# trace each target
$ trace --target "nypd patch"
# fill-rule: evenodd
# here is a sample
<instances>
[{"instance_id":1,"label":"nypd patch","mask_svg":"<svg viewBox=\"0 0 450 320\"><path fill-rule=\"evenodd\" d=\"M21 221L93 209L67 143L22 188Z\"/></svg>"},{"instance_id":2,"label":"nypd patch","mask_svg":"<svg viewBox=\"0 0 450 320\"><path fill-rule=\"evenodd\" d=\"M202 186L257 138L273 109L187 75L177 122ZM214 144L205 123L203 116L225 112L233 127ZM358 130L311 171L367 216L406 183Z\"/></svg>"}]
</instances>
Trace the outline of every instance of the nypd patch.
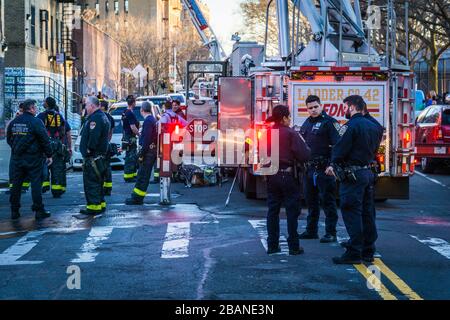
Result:
<instances>
[{"instance_id":1,"label":"nypd patch","mask_svg":"<svg viewBox=\"0 0 450 320\"><path fill-rule=\"evenodd\" d=\"M96 122L92 121L94 122L90 122L90 129L93 130L96 126Z\"/></svg>"},{"instance_id":2,"label":"nypd patch","mask_svg":"<svg viewBox=\"0 0 450 320\"><path fill-rule=\"evenodd\" d=\"M339 135L342 136L344 135L348 128L347 125L344 125L340 127L339 131Z\"/></svg>"}]
</instances>

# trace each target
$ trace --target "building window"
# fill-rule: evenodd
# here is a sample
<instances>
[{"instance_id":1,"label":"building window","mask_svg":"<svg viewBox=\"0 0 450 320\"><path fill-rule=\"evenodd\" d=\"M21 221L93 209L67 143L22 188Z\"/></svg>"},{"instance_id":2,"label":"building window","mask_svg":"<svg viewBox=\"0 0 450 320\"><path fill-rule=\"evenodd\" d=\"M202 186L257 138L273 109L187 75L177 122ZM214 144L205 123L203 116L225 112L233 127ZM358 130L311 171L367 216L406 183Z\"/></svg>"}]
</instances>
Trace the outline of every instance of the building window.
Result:
<instances>
[{"instance_id":1,"label":"building window","mask_svg":"<svg viewBox=\"0 0 450 320\"><path fill-rule=\"evenodd\" d=\"M59 41L60 35L59 37L60 31L59 25L60 27L59 21L60 20L56 19L56 34L55 38L56 46L56 52L58 53L60 52L59 45Z\"/></svg>"},{"instance_id":2,"label":"building window","mask_svg":"<svg viewBox=\"0 0 450 320\"><path fill-rule=\"evenodd\" d=\"M128 0L124 0L124 12L127 13L128 13L129 9L129 2Z\"/></svg>"},{"instance_id":3,"label":"building window","mask_svg":"<svg viewBox=\"0 0 450 320\"><path fill-rule=\"evenodd\" d=\"M30 19L31 17L30 24L30 30L31 34L30 41L32 45L35 45L36 43L35 35L36 29L35 31L36 26L35 25L36 15L36 11L35 6L31 6L31 14Z\"/></svg>"},{"instance_id":4,"label":"building window","mask_svg":"<svg viewBox=\"0 0 450 320\"><path fill-rule=\"evenodd\" d=\"M114 11L117 16L119 13L119 2L120 1L116 0L114 2Z\"/></svg>"},{"instance_id":5,"label":"building window","mask_svg":"<svg viewBox=\"0 0 450 320\"><path fill-rule=\"evenodd\" d=\"M54 18L55 17L51 16L50 23L50 48L52 55L54 52L54 22Z\"/></svg>"},{"instance_id":6,"label":"building window","mask_svg":"<svg viewBox=\"0 0 450 320\"><path fill-rule=\"evenodd\" d=\"M49 26L48 21L49 20L45 21L45 49L48 50L49 48Z\"/></svg>"},{"instance_id":7,"label":"building window","mask_svg":"<svg viewBox=\"0 0 450 320\"><path fill-rule=\"evenodd\" d=\"M109 11L109 2L110 1L106 0L105 5L105 11L107 15Z\"/></svg>"},{"instance_id":8,"label":"building window","mask_svg":"<svg viewBox=\"0 0 450 320\"><path fill-rule=\"evenodd\" d=\"M96 17L98 18L100 15L100 7L99 0L97 0L95 4Z\"/></svg>"}]
</instances>

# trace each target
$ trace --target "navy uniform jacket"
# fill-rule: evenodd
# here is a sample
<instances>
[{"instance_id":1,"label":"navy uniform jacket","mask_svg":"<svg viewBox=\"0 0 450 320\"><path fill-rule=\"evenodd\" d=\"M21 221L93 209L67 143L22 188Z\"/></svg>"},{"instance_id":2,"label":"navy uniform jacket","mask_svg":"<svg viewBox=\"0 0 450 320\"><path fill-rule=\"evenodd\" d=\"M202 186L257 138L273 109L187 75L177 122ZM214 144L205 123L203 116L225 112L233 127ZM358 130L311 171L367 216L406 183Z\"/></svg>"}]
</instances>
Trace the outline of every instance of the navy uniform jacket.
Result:
<instances>
[{"instance_id":1,"label":"navy uniform jacket","mask_svg":"<svg viewBox=\"0 0 450 320\"><path fill-rule=\"evenodd\" d=\"M135 125L138 129L139 127L139 122L136 117L133 111L129 109L127 109L127 110L123 112L122 117L123 133L128 136L132 136L134 137L135 135L131 129L131 125Z\"/></svg>"},{"instance_id":2,"label":"navy uniform jacket","mask_svg":"<svg viewBox=\"0 0 450 320\"><path fill-rule=\"evenodd\" d=\"M364 116L364 118L365 118L373 123L377 126L379 134L379 137L380 143L383 137L384 131L384 127L372 116L368 113L367 112Z\"/></svg>"},{"instance_id":3,"label":"navy uniform jacket","mask_svg":"<svg viewBox=\"0 0 450 320\"><path fill-rule=\"evenodd\" d=\"M329 116L324 112L316 118L308 117L303 124L300 131L308 146L311 150L311 158L313 159L319 157L331 158L331 154L332 146L336 144L340 137L339 132L340 126L336 119Z\"/></svg>"},{"instance_id":4,"label":"navy uniform jacket","mask_svg":"<svg viewBox=\"0 0 450 320\"><path fill-rule=\"evenodd\" d=\"M108 143L110 126L109 121L106 115L99 109L98 109L87 118L81 132L80 151L84 158L89 157L96 157L101 155L105 156L108 150L109 141Z\"/></svg>"},{"instance_id":5,"label":"navy uniform jacket","mask_svg":"<svg viewBox=\"0 0 450 320\"><path fill-rule=\"evenodd\" d=\"M11 121L7 129L7 142L11 147L12 159L23 159L32 161L34 159L42 161L44 153L47 158L52 157L52 152L48 135L43 123L29 112L25 112L21 115L20 115Z\"/></svg>"},{"instance_id":6,"label":"navy uniform jacket","mask_svg":"<svg viewBox=\"0 0 450 320\"><path fill-rule=\"evenodd\" d=\"M294 165L295 162L300 163L309 160L310 156L310 150L307 145L303 138L293 129L289 127L279 124L275 124L272 129L279 129L279 160L280 168L285 169Z\"/></svg>"},{"instance_id":7,"label":"navy uniform jacket","mask_svg":"<svg viewBox=\"0 0 450 320\"><path fill-rule=\"evenodd\" d=\"M331 162L333 163L357 166L364 166L369 165L374 158L379 147L380 142L379 137L379 128L373 123L365 118L361 113L356 113L341 129L342 136L332 149L332 155Z\"/></svg>"},{"instance_id":8,"label":"navy uniform jacket","mask_svg":"<svg viewBox=\"0 0 450 320\"><path fill-rule=\"evenodd\" d=\"M113 130L115 126L115 122L113 117L112 117L110 113L106 112L105 113L105 114L107 117L110 124L110 130Z\"/></svg>"},{"instance_id":9,"label":"navy uniform jacket","mask_svg":"<svg viewBox=\"0 0 450 320\"><path fill-rule=\"evenodd\" d=\"M63 116L56 110L51 109L40 113L37 116L37 118L41 119L44 125L47 130L49 137L54 138L59 138L62 142L67 131L70 131L70 125L69 130L65 127L69 125L68 124L65 120Z\"/></svg>"},{"instance_id":10,"label":"navy uniform jacket","mask_svg":"<svg viewBox=\"0 0 450 320\"><path fill-rule=\"evenodd\" d=\"M149 115L144 120L141 134L139 138L139 144L142 148L144 154L152 150L156 153L157 133L157 122L155 118L151 115ZM151 145L154 144L154 148L150 150L150 145Z\"/></svg>"}]
</instances>

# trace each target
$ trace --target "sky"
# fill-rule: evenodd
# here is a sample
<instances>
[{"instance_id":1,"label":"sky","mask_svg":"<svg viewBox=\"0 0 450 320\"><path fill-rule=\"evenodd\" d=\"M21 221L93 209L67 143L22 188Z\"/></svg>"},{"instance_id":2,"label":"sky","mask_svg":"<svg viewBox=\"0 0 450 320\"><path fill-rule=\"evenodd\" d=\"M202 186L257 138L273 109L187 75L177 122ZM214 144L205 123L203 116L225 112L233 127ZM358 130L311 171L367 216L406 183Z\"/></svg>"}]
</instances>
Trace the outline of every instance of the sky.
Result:
<instances>
[{"instance_id":1,"label":"sky","mask_svg":"<svg viewBox=\"0 0 450 320\"><path fill-rule=\"evenodd\" d=\"M231 52L234 41L231 41L232 34L241 30L243 26L243 20L239 4L243 1L241 0L202 0L203 3L207 4L210 10L210 21L208 21L227 54L228 56Z\"/></svg>"}]
</instances>

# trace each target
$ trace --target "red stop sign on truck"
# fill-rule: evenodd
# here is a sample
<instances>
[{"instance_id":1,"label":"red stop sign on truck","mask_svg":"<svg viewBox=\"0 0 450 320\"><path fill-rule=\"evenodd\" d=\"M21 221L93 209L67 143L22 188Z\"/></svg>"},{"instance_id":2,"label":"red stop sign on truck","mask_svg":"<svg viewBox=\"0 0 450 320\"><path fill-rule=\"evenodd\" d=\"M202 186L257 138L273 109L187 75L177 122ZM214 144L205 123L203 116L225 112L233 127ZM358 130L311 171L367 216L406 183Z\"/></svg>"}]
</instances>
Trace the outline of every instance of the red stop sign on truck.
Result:
<instances>
[{"instance_id":1,"label":"red stop sign on truck","mask_svg":"<svg viewBox=\"0 0 450 320\"><path fill-rule=\"evenodd\" d=\"M202 119L192 119L188 124L186 128L189 133L193 136L197 134L198 135L203 135L208 129L208 124Z\"/></svg>"}]
</instances>

